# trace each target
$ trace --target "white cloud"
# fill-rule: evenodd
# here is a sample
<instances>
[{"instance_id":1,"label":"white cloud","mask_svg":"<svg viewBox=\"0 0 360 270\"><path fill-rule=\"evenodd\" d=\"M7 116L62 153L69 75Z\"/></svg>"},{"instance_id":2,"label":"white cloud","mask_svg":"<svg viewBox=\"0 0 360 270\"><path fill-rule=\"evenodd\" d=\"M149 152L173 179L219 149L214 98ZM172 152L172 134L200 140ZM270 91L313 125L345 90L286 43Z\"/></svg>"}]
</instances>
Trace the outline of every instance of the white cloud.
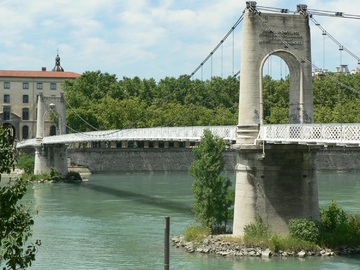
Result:
<instances>
[{"instance_id":1,"label":"white cloud","mask_svg":"<svg viewBox=\"0 0 360 270\"><path fill-rule=\"evenodd\" d=\"M118 77L126 76L153 77L158 79L168 76L178 76L185 73L191 73L217 44L229 30L245 9L245 1L231 0L224 1L210 0L185 0L181 1L169 0L133 0L129 1L107 0L36 0L24 1L20 0L3 1L0 10L0 33L1 69L39 69L45 64L49 68L53 68L56 49L60 49L61 63L65 69L81 73L86 70L100 70L104 72L116 73ZM360 21L317 16L316 18L334 37L359 54L358 27ZM360 3L349 3L344 6L343 1L308 0L307 4L309 9L321 9L339 11L351 14L360 14ZM232 66L232 36L219 52L224 56L213 56L214 70ZM322 33L312 24L313 50L313 59L322 66ZM258 6L271 6L295 10L298 1L263 0L258 2ZM235 33L234 52L236 69L238 69L240 57L241 24ZM327 48L329 55L326 62L335 66L339 54L336 48L330 53L330 42ZM352 61L344 55L343 61Z\"/></svg>"}]
</instances>

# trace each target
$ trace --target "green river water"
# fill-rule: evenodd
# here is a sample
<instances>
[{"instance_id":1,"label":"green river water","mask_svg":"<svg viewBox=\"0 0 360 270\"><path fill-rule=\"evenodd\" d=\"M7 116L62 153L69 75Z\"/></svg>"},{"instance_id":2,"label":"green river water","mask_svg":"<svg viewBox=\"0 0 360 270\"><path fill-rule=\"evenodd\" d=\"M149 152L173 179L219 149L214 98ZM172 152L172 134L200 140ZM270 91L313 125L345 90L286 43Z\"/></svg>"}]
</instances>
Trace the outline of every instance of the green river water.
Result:
<instances>
[{"instance_id":1,"label":"green river water","mask_svg":"<svg viewBox=\"0 0 360 270\"><path fill-rule=\"evenodd\" d=\"M31 269L41 270L120 269L163 269L164 233L164 216L170 216L171 228L171 236L182 234L186 227L193 223L194 217L190 210L193 198L191 188L192 178L185 174L90 175L89 182L81 184L36 184L29 190L27 197L38 212L33 229L35 239L41 239L42 244ZM360 269L360 257L307 258L303 259L294 258L282 259L275 258L269 259L224 258L195 254L189 254L180 249L170 248L170 269L304 269ZM349 213L360 213L360 178L356 172L347 173L319 172L318 177L320 206L326 205L333 199ZM230 179L236 180L233 174Z\"/></svg>"}]
</instances>

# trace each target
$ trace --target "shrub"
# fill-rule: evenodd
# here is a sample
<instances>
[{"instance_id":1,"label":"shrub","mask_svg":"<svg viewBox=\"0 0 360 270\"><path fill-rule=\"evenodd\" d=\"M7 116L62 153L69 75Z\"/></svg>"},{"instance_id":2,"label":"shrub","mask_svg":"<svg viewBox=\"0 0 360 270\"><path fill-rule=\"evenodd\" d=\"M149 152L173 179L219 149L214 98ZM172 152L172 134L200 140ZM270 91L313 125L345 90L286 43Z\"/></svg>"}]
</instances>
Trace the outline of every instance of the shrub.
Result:
<instances>
[{"instance_id":1,"label":"shrub","mask_svg":"<svg viewBox=\"0 0 360 270\"><path fill-rule=\"evenodd\" d=\"M211 230L210 229L203 226L197 225L193 225L186 229L185 233L184 234L184 238L186 241L190 241L199 242L203 240L203 239L211 234Z\"/></svg>"},{"instance_id":2,"label":"shrub","mask_svg":"<svg viewBox=\"0 0 360 270\"><path fill-rule=\"evenodd\" d=\"M16 166L18 168L24 170L24 173L29 174L27 175L33 174L34 170L34 158L31 156L25 153L21 153L17 161Z\"/></svg>"},{"instance_id":3,"label":"shrub","mask_svg":"<svg viewBox=\"0 0 360 270\"><path fill-rule=\"evenodd\" d=\"M335 231L348 224L348 217L344 210L337 206L336 202L332 201L330 205L325 209L321 209L320 213L321 219L321 228L324 232L328 232Z\"/></svg>"},{"instance_id":4,"label":"shrub","mask_svg":"<svg viewBox=\"0 0 360 270\"><path fill-rule=\"evenodd\" d=\"M265 238L270 236L269 228L268 224L263 221L260 216L257 216L255 222L256 223L251 223L245 226L244 229L244 237L248 237Z\"/></svg>"},{"instance_id":5,"label":"shrub","mask_svg":"<svg viewBox=\"0 0 360 270\"><path fill-rule=\"evenodd\" d=\"M353 235L354 244L360 245L360 215L358 214L356 215L350 215L349 218L349 226L351 230L351 234Z\"/></svg>"},{"instance_id":6,"label":"shrub","mask_svg":"<svg viewBox=\"0 0 360 270\"><path fill-rule=\"evenodd\" d=\"M272 251L276 252L280 250L284 250L292 252L297 252L302 250L309 251L314 251L318 249L317 245L313 242L306 241L298 238L295 238L291 236L288 236L272 235L268 243L268 246Z\"/></svg>"},{"instance_id":7,"label":"shrub","mask_svg":"<svg viewBox=\"0 0 360 270\"><path fill-rule=\"evenodd\" d=\"M289 221L289 226L288 224L289 232L290 236L306 241L314 242L315 243L318 241L320 232L318 224L314 221L310 219L293 219Z\"/></svg>"},{"instance_id":8,"label":"shrub","mask_svg":"<svg viewBox=\"0 0 360 270\"><path fill-rule=\"evenodd\" d=\"M82 177L81 176L78 172L70 171L70 173L69 171L65 177L65 181L68 182L75 182L82 181Z\"/></svg>"},{"instance_id":9,"label":"shrub","mask_svg":"<svg viewBox=\"0 0 360 270\"><path fill-rule=\"evenodd\" d=\"M50 175L50 179L54 181L55 182L60 182L62 179L60 172L55 168L53 168L55 167L51 168Z\"/></svg>"},{"instance_id":10,"label":"shrub","mask_svg":"<svg viewBox=\"0 0 360 270\"><path fill-rule=\"evenodd\" d=\"M344 210L337 206L334 201L325 209L321 209L320 236L320 244L331 247L334 247L342 245L346 245L359 244L354 237L353 233L357 230L356 228L359 224L356 218L351 218L351 216L347 215Z\"/></svg>"}]
</instances>

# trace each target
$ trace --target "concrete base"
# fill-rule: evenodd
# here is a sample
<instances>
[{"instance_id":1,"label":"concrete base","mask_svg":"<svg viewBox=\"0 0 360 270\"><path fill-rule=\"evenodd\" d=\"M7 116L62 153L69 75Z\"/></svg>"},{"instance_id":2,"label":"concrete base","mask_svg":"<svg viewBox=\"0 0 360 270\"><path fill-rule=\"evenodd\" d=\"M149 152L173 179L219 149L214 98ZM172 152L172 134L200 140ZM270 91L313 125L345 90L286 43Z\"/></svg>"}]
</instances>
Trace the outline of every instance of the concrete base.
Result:
<instances>
[{"instance_id":1,"label":"concrete base","mask_svg":"<svg viewBox=\"0 0 360 270\"><path fill-rule=\"evenodd\" d=\"M234 212L233 234L237 236L242 236L244 226L255 221L257 215L261 217L263 221L268 223L271 231L277 233L284 234L288 232L287 225L289 220L295 218L311 218L317 220L319 219L319 212L318 193L314 162L318 148L313 148L303 145L267 145L263 150L263 146L247 145L241 145L241 149L238 149L238 159L236 169L236 194Z\"/></svg>"},{"instance_id":2,"label":"concrete base","mask_svg":"<svg viewBox=\"0 0 360 270\"><path fill-rule=\"evenodd\" d=\"M57 145L48 145L44 146L40 145L35 146L35 157L34 174L50 173L51 168L55 168L59 171L62 176L64 176L68 173L67 154L67 146L63 144Z\"/></svg>"}]
</instances>

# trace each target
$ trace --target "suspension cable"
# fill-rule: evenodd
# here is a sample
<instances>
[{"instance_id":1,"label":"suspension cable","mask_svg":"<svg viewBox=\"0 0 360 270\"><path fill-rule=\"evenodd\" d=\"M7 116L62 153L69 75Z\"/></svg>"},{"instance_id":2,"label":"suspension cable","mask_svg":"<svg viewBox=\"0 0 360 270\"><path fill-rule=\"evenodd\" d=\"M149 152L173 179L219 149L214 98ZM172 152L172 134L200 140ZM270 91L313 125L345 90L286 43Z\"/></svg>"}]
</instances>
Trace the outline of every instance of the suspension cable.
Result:
<instances>
[{"instance_id":1,"label":"suspension cable","mask_svg":"<svg viewBox=\"0 0 360 270\"><path fill-rule=\"evenodd\" d=\"M343 50L345 51L359 62L360 60L360 58L353 53L347 48L344 46L337 40L327 31L311 16L310 15L310 20L321 30L323 34L325 33L331 40L339 46L339 50Z\"/></svg>"},{"instance_id":2,"label":"suspension cable","mask_svg":"<svg viewBox=\"0 0 360 270\"><path fill-rule=\"evenodd\" d=\"M220 47L229 36L237 27L242 21L244 17L245 12L245 8L242 14L231 28L226 34L223 38L208 55L198 66L191 74L190 76L186 76L186 77L181 83L179 87L178 87L155 106L152 110L148 112L143 116L133 122L126 127L108 132L108 133L104 135L110 135L115 133L120 132L125 129L128 129L132 127L137 123L150 115L157 109L161 107L163 103L167 101L175 92L181 88L181 86L187 82L201 69L201 75L202 77L203 67L204 65L212 56ZM92 126L84 120L81 116L77 114L78 117L83 121L93 128L98 131L99 130ZM234 77L237 76L239 72L238 72L232 76Z\"/></svg>"},{"instance_id":3,"label":"suspension cable","mask_svg":"<svg viewBox=\"0 0 360 270\"><path fill-rule=\"evenodd\" d=\"M331 11L325 10L311 9L307 9L307 13L311 15L334 17L352 19L360 19L360 15L346 14L348 13L342 12ZM297 11L281 8L270 7L262 6L256 6L258 11L259 10L278 13L299 13L299 10L295 10Z\"/></svg>"},{"instance_id":4,"label":"suspension cable","mask_svg":"<svg viewBox=\"0 0 360 270\"><path fill-rule=\"evenodd\" d=\"M319 68L302 54L298 54L297 52L292 45L287 42L268 22L264 20L258 12L256 12L256 14L260 20L269 30L273 32L276 37L283 43L286 48L288 48L292 49L292 53L300 60L309 63L315 70L319 70ZM324 74L339 85L351 91L360 95L360 91L357 90L339 81L328 73L324 73Z\"/></svg>"},{"instance_id":5,"label":"suspension cable","mask_svg":"<svg viewBox=\"0 0 360 270\"><path fill-rule=\"evenodd\" d=\"M78 118L84 122L84 123L92 128L97 131L100 129L98 129L92 125L77 113L77 112L64 97L65 102L70 108Z\"/></svg>"},{"instance_id":6,"label":"suspension cable","mask_svg":"<svg viewBox=\"0 0 360 270\"><path fill-rule=\"evenodd\" d=\"M208 55L198 66L190 75L190 78L206 63L219 48L224 42L228 37L236 28L242 21L244 17L245 11L245 9L242 13L242 14L232 27L223 38Z\"/></svg>"}]
</instances>

